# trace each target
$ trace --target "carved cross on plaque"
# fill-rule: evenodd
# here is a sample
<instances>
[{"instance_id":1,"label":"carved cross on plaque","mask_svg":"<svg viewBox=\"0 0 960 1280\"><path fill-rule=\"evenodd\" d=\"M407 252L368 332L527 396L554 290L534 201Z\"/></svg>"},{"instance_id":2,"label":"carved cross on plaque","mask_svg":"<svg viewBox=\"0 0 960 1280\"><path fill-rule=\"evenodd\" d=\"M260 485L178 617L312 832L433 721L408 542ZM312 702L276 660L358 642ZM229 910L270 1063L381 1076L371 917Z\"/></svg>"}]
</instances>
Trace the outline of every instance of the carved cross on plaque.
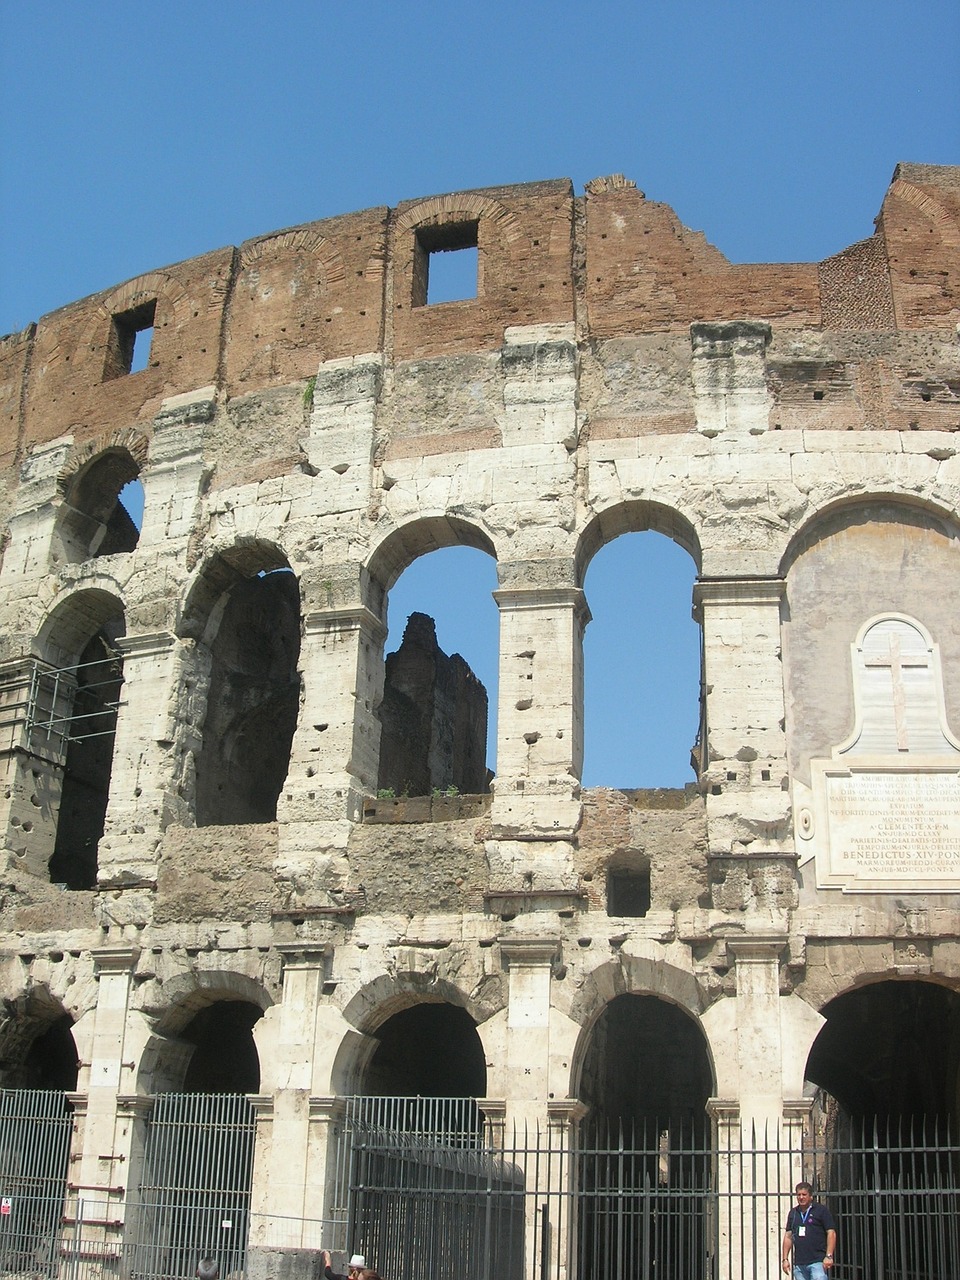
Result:
<instances>
[{"instance_id":1,"label":"carved cross on plaque","mask_svg":"<svg viewBox=\"0 0 960 1280\"><path fill-rule=\"evenodd\" d=\"M906 692L902 677L903 669L907 667L929 667L929 657L926 653L902 654L899 634L891 633L888 638L888 655L884 657L864 658L864 666L868 668L886 668L890 669L893 694L893 706L898 750L909 751L909 744L906 720Z\"/></svg>"}]
</instances>

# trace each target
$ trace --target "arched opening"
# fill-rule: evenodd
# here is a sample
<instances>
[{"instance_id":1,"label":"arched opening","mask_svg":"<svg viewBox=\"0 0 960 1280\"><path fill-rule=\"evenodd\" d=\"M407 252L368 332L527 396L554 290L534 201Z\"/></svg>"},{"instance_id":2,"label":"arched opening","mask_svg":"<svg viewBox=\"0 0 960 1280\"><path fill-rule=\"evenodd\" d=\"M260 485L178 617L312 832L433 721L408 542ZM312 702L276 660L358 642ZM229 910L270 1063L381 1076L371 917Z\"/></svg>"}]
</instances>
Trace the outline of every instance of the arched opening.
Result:
<instances>
[{"instance_id":1,"label":"arched opening","mask_svg":"<svg viewBox=\"0 0 960 1280\"><path fill-rule=\"evenodd\" d=\"M390 589L383 701L377 711L382 725L378 787L383 793L401 796L446 795L487 793L495 765L497 700L499 617L493 594L497 587L496 566L487 548L448 546L416 557Z\"/></svg>"},{"instance_id":2,"label":"arched opening","mask_svg":"<svg viewBox=\"0 0 960 1280\"><path fill-rule=\"evenodd\" d=\"M127 449L117 447L104 450L78 470L67 486L55 524L52 548L52 564L75 563L106 555L132 551L138 543L143 511L143 490L138 478L140 466Z\"/></svg>"},{"instance_id":3,"label":"arched opening","mask_svg":"<svg viewBox=\"0 0 960 1280\"><path fill-rule=\"evenodd\" d=\"M419 1003L392 1015L373 1033L378 1043L364 1074L362 1092L367 1095L413 1098L476 1098L484 1096L486 1088L486 1069L483 1048L473 1020L464 1008L448 1003Z\"/></svg>"},{"instance_id":4,"label":"arched opening","mask_svg":"<svg viewBox=\"0 0 960 1280\"><path fill-rule=\"evenodd\" d=\"M181 1033L183 1039L194 1046L184 1078L184 1091L190 1093L256 1093L260 1086L260 1066L252 1029L263 1013L261 1008L247 1000L220 1000L199 1011Z\"/></svg>"},{"instance_id":5,"label":"arched opening","mask_svg":"<svg viewBox=\"0 0 960 1280\"><path fill-rule=\"evenodd\" d=\"M698 565L687 547L664 533L650 529L616 534L593 555L585 572L584 588L592 618L584 637L584 762L582 780L585 786L608 786L623 790L656 787L680 787L696 779L695 761L701 721L701 630L692 617L692 591Z\"/></svg>"},{"instance_id":6,"label":"arched opening","mask_svg":"<svg viewBox=\"0 0 960 1280\"><path fill-rule=\"evenodd\" d=\"M951 1209L960 1193L960 993L942 985L916 980L887 980L863 986L835 997L822 1011L827 1019L809 1053L805 1078L818 1088L813 1114L814 1140L823 1153L818 1172L829 1205L839 1225L843 1266L858 1275L892 1274L909 1257L909 1274L934 1277L955 1274L960 1257L960 1241Z\"/></svg>"},{"instance_id":7,"label":"arched opening","mask_svg":"<svg viewBox=\"0 0 960 1280\"><path fill-rule=\"evenodd\" d=\"M206 686L206 708L196 772L196 823L201 826L272 822L276 819L277 803L288 769L291 746L298 719L301 685L298 667L300 644L300 602L298 581L277 549L253 544L231 555L221 555L208 565L194 591L184 622L184 631L198 636L198 681Z\"/></svg>"},{"instance_id":8,"label":"arched opening","mask_svg":"<svg viewBox=\"0 0 960 1280\"><path fill-rule=\"evenodd\" d=\"M484 1252L491 1257L490 1232L498 1236L503 1161L482 1150L483 1119L476 1100L486 1093L486 1060L476 1026L466 1008L447 1002L420 1002L388 1016L372 1033L377 1043L362 1072L361 1095L349 1100L345 1129L351 1149L349 1184L341 1189L339 1203L349 1202L353 1240L391 1274L413 1274L403 1260L412 1239L419 1240L426 1270L446 1275L450 1258L477 1260L486 1221L487 1240ZM479 1220L474 1206L478 1192L484 1196ZM501 1244L492 1246L498 1262L503 1255ZM516 1187L511 1184L511 1207L516 1207ZM519 1200L521 1256L523 1210ZM503 1274L518 1274L514 1268L503 1266ZM454 1252L441 1244L456 1241Z\"/></svg>"},{"instance_id":9,"label":"arched opening","mask_svg":"<svg viewBox=\"0 0 960 1280\"><path fill-rule=\"evenodd\" d=\"M712 1091L713 1075L704 1034L693 1018L681 1008L653 995L621 994L607 1004L591 1030L580 1073L579 1098L591 1108L583 1127L579 1166L578 1275L588 1277L649 1274L676 1280L705 1272L710 1237L701 1207L710 1184L712 1161L706 1105Z\"/></svg>"},{"instance_id":10,"label":"arched opening","mask_svg":"<svg viewBox=\"0 0 960 1280\"><path fill-rule=\"evenodd\" d=\"M960 1119L960 993L931 982L897 980L874 983L839 995L822 1010L827 1020L809 1053L806 1077L834 1100L829 1108L858 1127L876 1122L884 1133L936 1121L956 1124Z\"/></svg>"},{"instance_id":11,"label":"arched opening","mask_svg":"<svg viewBox=\"0 0 960 1280\"><path fill-rule=\"evenodd\" d=\"M0 1104L0 1181L7 1204L0 1233L0 1268L5 1273L35 1272L41 1257L57 1263L51 1252L59 1236L66 1190L74 1111L67 1095L76 1089L79 1065L71 1018L47 992L39 989L15 999L4 999L4 1014L0 1024L0 1055L4 1064Z\"/></svg>"},{"instance_id":12,"label":"arched opening","mask_svg":"<svg viewBox=\"0 0 960 1280\"><path fill-rule=\"evenodd\" d=\"M255 1133L253 1109L248 1095L260 1089L260 1066L252 1029L263 1013L261 1006L245 999L213 998L189 1018L176 1035L169 1035L155 1047L158 1059L154 1074L156 1083L173 1086L155 1095L143 1138L143 1174L141 1180L135 1270L152 1280L173 1275L192 1276L201 1257L209 1255L217 1259L222 1276L243 1269L248 1228ZM185 1011L171 1019L180 1023Z\"/></svg>"},{"instance_id":13,"label":"arched opening","mask_svg":"<svg viewBox=\"0 0 960 1280\"><path fill-rule=\"evenodd\" d=\"M74 672L76 683L70 720L68 725L56 841L49 865L50 882L65 884L68 889L88 889L97 886L97 846L103 833L111 778L117 714L123 681L122 661L115 645L123 629L123 618L116 618L92 637L83 650Z\"/></svg>"},{"instance_id":14,"label":"arched opening","mask_svg":"<svg viewBox=\"0 0 960 1280\"><path fill-rule=\"evenodd\" d=\"M712 1070L703 1032L693 1018L678 1006L652 995L626 993L616 997L605 1006L591 1031L581 1071L579 1098L590 1106L593 1119L601 1125L673 1129L702 1137L707 1131L706 1103L712 1092Z\"/></svg>"},{"instance_id":15,"label":"arched opening","mask_svg":"<svg viewBox=\"0 0 960 1280\"><path fill-rule=\"evenodd\" d=\"M109 796L117 718L123 680L120 642L126 629L121 605L115 596L98 588L73 594L50 615L37 640L38 658L32 659L25 694L23 750L18 756L11 808L9 840L23 860L23 867L71 890L93 889L97 882L97 848L103 832Z\"/></svg>"}]
</instances>

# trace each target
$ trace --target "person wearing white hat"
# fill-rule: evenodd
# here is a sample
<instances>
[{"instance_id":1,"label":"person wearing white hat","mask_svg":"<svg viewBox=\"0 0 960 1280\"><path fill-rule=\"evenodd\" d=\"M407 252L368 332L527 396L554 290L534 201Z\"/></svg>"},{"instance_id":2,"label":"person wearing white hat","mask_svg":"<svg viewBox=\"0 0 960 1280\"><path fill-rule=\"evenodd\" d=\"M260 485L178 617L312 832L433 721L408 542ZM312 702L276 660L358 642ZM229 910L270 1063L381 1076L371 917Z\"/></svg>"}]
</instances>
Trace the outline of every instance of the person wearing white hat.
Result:
<instances>
[{"instance_id":1,"label":"person wearing white hat","mask_svg":"<svg viewBox=\"0 0 960 1280\"><path fill-rule=\"evenodd\" d=\"M345 1276L332 1271L332 1261L330 1251L323 1251L324 1273L325 1280L357 1280L358 1274L366 1268L365 1257L358 1253L352 1255L348 1264L348 1272Z\"/></svg>"}]
</instances>

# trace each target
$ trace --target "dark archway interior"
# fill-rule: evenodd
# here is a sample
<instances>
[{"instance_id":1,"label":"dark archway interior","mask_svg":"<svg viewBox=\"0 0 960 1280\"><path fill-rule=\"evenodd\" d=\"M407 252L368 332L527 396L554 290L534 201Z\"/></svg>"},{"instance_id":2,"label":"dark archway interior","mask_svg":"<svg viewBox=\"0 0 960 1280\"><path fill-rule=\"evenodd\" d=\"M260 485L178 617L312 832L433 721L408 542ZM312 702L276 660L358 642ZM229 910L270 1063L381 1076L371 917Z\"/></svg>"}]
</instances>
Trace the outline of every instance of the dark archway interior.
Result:
<instances>
[{"instance_id":1,"label":"dark archway interior","mask_svg":"<svg viewBox=\"0 0 960 1280\"><path fill-rule=\"evenodd\" d=\"M882 1124L931 1119L960 1120L960 994L933 983L914 981L889 981L868 985L835 998L823 1011L827 1019L810 1052L806 1077L830 1094L854 1121L878 1119Z\"/></svg>"},{"instance_id":2,"label":"dark archway interior","mask_svg":"<svg viewBox=\"0 0 960 1280\"><path fill-rule=\"evenodd\" d=\"M182 1033L182 1039L196 1046L187 1069L183 1086L184 1092L209 1093L256 1093L260 1086L260 1063L251 1028L263 1014L262 1008L252 1002L222 1000L208 1006L197 1013Z\"/></svg>"},{"instance_id":3,"label":"dark archway interior","mask_svg":"<svg viewBox=\"0 0 960 1280\"><path fill-rule=\"evenodd\" d=\"M20 1088L71 1092L76 1089L78 1076L78 1055L71 1028L72 1020L68 1014L63 1014L37 1035L32 1042L26 1054L19 1083Z\"/></svg>"},{"instance_id":4,"label":"dark archway interior","mask_svg":"<svg viewBox=\"0 0 960 1280\"><path fill-rule=\"evenodd\" d=\"M464 1008L450 1004L425 1003L412 1006L392 1016L374 1033L379 1042L366 1071L362 1092L369 1096L482 1098L486 1091L486 1068L483 1048L473 1020Z\"/></svg>"},{"instance_id":5,"label":"dark archway interior","mask_svg":"<svg viewBox=\"0 0 960 1280\"><path fill-rule=\"evenodd\" d=\"M694 1020L676 1006L654 996L623 994L609 1002L592 1030L581 1075L580 1100L590 1105L593 1119L597 1124L651 1126L703 1133L706 1129L706 1104L712 1092L712 1073L703 1034Z\"/></svg>"},{"instance_id":6,"label":"dark archway interior","mask_svg":"<svg viewBox=\"0 0 960 1280\"><path fill-rule=\"evenodd\" d=\"M50 881L74 890L95 888L97 881L97 846L103 833L110 786L118 705L123 681L122 662L111 641L123 631L123 619L117 619L95 635L82 650L76 672L77 685L68 732L54 850L49 862Z\"/></svg>"},{"instance_id":7,"label":"dark archway interior","mask_svg":"<svg viewBox=\"0 0 960 1280\"><path fill-rule=\"evenodd\" d=\"M300 601L297 579L290 570L279 570L242 579L232 587L211 652L211 675L203 733L203 748L197 767L197 826L259 823L275 821L278 798L286 777L299 708Z\"/></svg>"}]
</instances>

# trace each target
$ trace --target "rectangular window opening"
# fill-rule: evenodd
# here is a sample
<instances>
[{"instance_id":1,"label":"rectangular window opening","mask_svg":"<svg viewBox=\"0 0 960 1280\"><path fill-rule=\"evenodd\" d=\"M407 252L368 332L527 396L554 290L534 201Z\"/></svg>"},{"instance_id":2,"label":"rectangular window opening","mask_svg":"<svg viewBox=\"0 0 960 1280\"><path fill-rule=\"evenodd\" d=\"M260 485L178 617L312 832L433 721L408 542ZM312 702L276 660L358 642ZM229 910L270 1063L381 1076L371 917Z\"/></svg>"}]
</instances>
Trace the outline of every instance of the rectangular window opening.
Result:
<instances>
[{"instance_id":1,"label":"rectangular window opening","mask_svg":"<svg viewBox=\"0 0 960 1280\"><path fill-rule=\"evenodd\" d=\"M416 234L413 305L417 306L476 299L478 294L479 255L478 248L478 222L472 221L419 228Z\"/></svg>"},{"instance_id":2,"label":"rectangular window opening","mask_svg":"<svg viewBox=\"0 0 960 1280\"><path fill-rule=\"evenodd\" d=\"M651 894L650 871L648 867L628 870L609 870L607 877L607 916L644 917L651 907Z\"/></svg>"},{"instance_id":3,"label":"rectangular window opening","mask_svg":"<svg viewBox=\"0 0 960 1280\"><path fill-rule=\"evenodd\" d=\"M155 298L131 310L113 316L104 375L104 380L142 371L149 365L155 321L156 303Z\"/></svg>"}]
</instances>

